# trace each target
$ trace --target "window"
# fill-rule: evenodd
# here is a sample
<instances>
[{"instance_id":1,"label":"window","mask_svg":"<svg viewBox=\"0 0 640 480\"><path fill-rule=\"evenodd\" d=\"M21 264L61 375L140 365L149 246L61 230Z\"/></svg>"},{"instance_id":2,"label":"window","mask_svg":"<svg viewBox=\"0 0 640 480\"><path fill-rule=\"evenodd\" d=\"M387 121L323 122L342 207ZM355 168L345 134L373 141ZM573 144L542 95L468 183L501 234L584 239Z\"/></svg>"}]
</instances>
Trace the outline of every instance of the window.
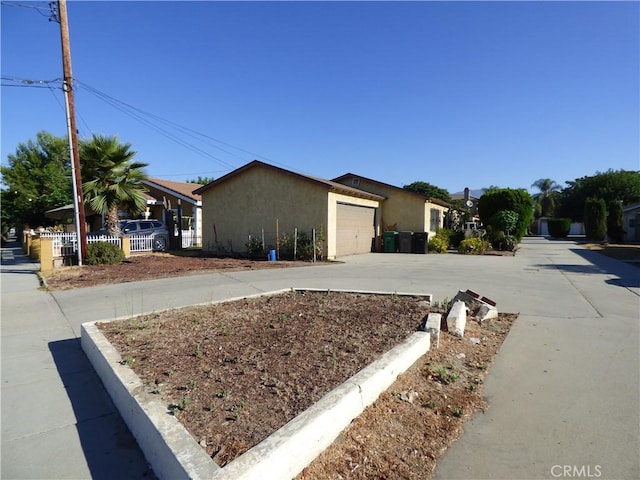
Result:
<instances>
[{"instance_id":1,"label":"window","mask_svg":"<svg viewBox=\"0 0 640 480\"><path fill-rule=\"evenodd\" d=\"M353 178L352 181L352 185L356 187L360 186L360 179L358 178Z\"/></svg>"},{"instance_id":2,"label":"window","mask_svg":"<svg viewBox=\"0 0 640 480\"><path fill-rule=\"evenodd\" d=\"M439 209L431 208L430 211L430 231L431 231L435 232L439 230L441 226L441 212Z\"/></svg>"}]
</instances>

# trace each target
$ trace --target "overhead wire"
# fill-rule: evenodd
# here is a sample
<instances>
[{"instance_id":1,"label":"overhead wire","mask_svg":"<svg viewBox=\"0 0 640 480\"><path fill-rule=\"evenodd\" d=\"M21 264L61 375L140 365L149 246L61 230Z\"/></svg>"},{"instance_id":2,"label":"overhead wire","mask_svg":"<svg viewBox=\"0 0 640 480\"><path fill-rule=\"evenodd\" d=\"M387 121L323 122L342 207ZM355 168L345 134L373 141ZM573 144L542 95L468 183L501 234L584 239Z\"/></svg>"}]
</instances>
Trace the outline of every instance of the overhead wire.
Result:
<instances>
[{"instance_id":1,"label":"overhead wire","mask_svg":"<svg viewBox=\"0 0 640 480\"><path fill-rule=\"evenodd\" d=\"M228 162L195 145L186 141L149 119L144 117L155 117L147 113L94 88L85 83L75 79L75 83L82 88L116 109L159 133L178 144L200 155L214 160L222 166L233 169L236 167Z\"/></svg>"}]
</instances>

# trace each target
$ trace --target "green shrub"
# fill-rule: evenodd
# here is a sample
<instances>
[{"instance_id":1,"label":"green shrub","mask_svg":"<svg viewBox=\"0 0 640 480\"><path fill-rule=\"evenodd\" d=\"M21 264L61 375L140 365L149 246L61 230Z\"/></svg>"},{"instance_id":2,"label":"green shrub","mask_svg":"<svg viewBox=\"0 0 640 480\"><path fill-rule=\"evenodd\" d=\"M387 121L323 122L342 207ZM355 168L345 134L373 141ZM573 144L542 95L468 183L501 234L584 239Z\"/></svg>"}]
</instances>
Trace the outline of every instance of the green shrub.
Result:
<instances>
[{"instance_id":1,"label":"green shrub","mask_svg":"<svg viewBox=\"0 0 640 480\"><path fill-rule=\"evenodd\" d=\"M263 247L263 241L261 236L256 236L254 237L250 237L248 242L245 245L247 249L248 256L251 258L256 258L264 256L265 254Z\"/></svg>"},{"instance_id":2,"label":"green shrub","mask_svg":"<svg viewBox=\"0 0 640 480\"><path fill-rule=\"evenodd\" d=\"M462 254L473 254L482 255L488 250L489 246L488 242L479 237L471 237L466 239L461 242L458 248L458 252Z\"/></svg>"},{"instance_id":3,"label":"green shrub","mask_svg":"<svg viewBox=\"0 0 640 480\"><path fill-rule=\"evenodd\" d=\"M584 222L585 234L588 239L599 241L604 239L607 231L606 210L606 205L604 199L594 198L589 198L585 201L584 216Z\"/></svg>"},{"instance_id":4,"label":"green shrub","mask_svg":"<svg viewBox=\"0 0 640 480\"><path fill-rule=\"evenodd\" d=\"M526 234L527 229L533 218L533 207L534 203L530 194L525 189L513 189L503 188L490 190L484 193L480 198L478 202L478 211L483 224L488 226L491 225L491 220L494 215L501 211L508 210L516 213L518 217L515 227L512 233L518 241Z\"/></svg>"},{"instance_id":5,"label":"green shrub","mask_svg":"<svg viewBox=\"0 0 640 480\"><path fill-rule=\"evenodd\" d=\"M431 238L428 242L428 251L435 253L446 253L448 248L448 241L445 236L436 234L435 236Z\"/></svg>"},{"instance_id":6,"label":"green shrub","mask_svg":"<svg viewBox=\"0 0 640 480\"><path fill-rule=\"evenodd\" d=\"M98 242L94 243L88 244L87 250L87 254L85 262L88 265L113 264L120 263L125 259L125 255L119 246L108 242Z\"/></svg>"},{"instance_id":7,"label":"green shrub","mask_svg":"<svg viewBox=\"0 0 640 480\"><path fill-rule=\"evenodd\" d=\"M623 225L623 213L622 202L615 200L610 202L609 203L609 209L607 217L607 234L613 243L622 243L624 234Z\"/></svg>"},{"instance_id":8,"label":"green shrub","mask_svg":"<svg viewBox=\"0 0 640 480\"><path fill-rule=\"evenodd\" d=\"M570 218L548 218L548 229L550 237L559 238L566 238L570 232L572 221Z\"/></svg>"},{"instance_id":9,"label":"green shrub","mask_svg":"<svg viewBox=\"0 0 640 480\"><path fill-rule=\"evenodd\" d=\"M505 232L507 234L515 230L519 216L517 213L511 210L500 210L494 214L491 218L489 223L494 229Z\"/></svg>"}]
</instances>

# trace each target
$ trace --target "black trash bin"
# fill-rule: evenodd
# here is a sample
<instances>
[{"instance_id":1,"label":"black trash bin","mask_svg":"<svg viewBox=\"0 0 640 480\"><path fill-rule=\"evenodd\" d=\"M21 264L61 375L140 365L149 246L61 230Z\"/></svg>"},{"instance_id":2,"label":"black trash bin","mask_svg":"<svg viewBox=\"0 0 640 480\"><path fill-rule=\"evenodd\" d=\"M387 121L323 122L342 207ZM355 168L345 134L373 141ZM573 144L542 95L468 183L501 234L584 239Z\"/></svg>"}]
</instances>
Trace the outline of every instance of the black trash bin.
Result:
<instances>
[{"instance_id":1,"label":"black trash bin","mask_svg":"<svg viewBox=\"0 0 640 480\"><path fill-rule=\"evenodd\" d=\"M428 232L413 232L413 252L417 254L426 254L428 251Z\"/></svg>"},{"instance_id":2,"label":"black trash bin","mask_svg":"<svg viewBox=\"0 0 640 480\"><path fill-rule=\"evenodd\" d=\"M399 232L398 236L399 250L400 253L412 253L413 244L412 237L414 232L408 231L402 231L404 232Z\"/></svg>"}]
</instances>

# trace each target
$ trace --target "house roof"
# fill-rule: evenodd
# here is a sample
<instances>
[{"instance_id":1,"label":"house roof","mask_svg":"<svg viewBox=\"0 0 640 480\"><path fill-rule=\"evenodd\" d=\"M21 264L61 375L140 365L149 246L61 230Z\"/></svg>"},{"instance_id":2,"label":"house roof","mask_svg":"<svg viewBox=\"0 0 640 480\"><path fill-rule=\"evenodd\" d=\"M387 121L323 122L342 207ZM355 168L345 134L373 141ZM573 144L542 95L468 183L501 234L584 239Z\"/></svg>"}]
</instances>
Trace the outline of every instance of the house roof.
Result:
<instances>
[{"instance_id":1,"label":"house roof","mask_svg":"<svg viewBox=\"0 0 640 480\"><path fill-rule=\"evenodd\" d=\"M335 182L338 182L347 178L353 177L367 181L384 187L389 188L407 193L418 196L431 203L439 205L447 208L451 207L451 204L440 199L428 196L409 190L405 189L389 184L376 180L371 179L363 176L351 173L347 173L332 180Z\"/></svg>"},{"instance_id":2,"label":"house roof","mask_svg":"<svg viewBox=\"0 0 640 480\"><path fill-rule=\"evenodd\" d=\"M635 203L637 204L626 205L628 206L623 206L623 212L626 213L633 211L637 209L640 209L640 203Z\"/></svg>"},{"instance_id":3,"label":"house roof","mask_svg":"<svg viewBox=\"0 0 640 480\"><path fill-rule=\"evenodd\" d=\"M147 178L143 183L175 196L181 197L185 200L195 204L196 203L201 202L201 196L198 194L193 194L194 190L201 188L201 184L190 183L186 182L179 182L154 178Z\"/></svg>"},{"instance_id":4,"label":"house roof","mask_svg":"<svg viewBox=\"0 0 640 480\"><path fill-rule=\"evenodd\" d=\"M346 186L342 184L317 177L299 173L288 170L256 160L254 160L218 179L206 185L194 190L194 194L202 194L207 190L216 186L252 168L259 167L267 168L298 179L311 183L325 187L329 190L361 198L376 200L385 200L384 196L378 195L355 188Z\"/></svg>"}]
</instances>

